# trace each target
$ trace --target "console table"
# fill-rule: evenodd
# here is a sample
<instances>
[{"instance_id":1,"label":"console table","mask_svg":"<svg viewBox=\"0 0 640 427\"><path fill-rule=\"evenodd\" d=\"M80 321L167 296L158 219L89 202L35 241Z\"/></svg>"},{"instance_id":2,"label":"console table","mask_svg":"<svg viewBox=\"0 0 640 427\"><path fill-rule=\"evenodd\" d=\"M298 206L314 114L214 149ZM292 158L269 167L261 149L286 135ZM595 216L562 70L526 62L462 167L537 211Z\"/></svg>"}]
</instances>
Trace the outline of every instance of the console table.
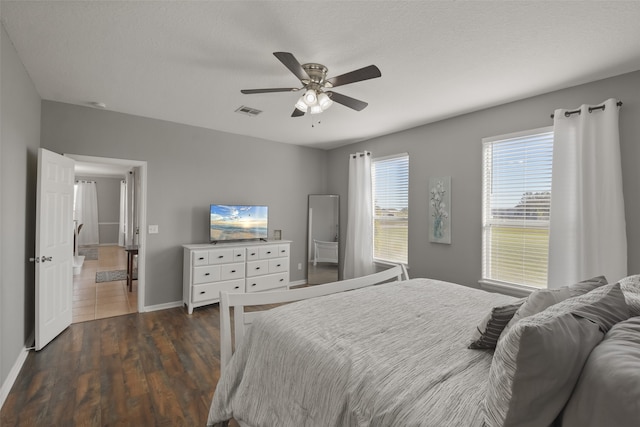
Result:
<instances>
[{"instance_id":1,"label":"console table","mask_svg":"<svg viewBox=\"0 0 640 427\"><path fill-rule=\"evenodd\" d=\"M127 285L129 292L132 292L133 270L133 262L134 256L138 254L139 246L137 245L131 245L125 246L125 250L127 253Z\"/></svg>"}]
</instances>

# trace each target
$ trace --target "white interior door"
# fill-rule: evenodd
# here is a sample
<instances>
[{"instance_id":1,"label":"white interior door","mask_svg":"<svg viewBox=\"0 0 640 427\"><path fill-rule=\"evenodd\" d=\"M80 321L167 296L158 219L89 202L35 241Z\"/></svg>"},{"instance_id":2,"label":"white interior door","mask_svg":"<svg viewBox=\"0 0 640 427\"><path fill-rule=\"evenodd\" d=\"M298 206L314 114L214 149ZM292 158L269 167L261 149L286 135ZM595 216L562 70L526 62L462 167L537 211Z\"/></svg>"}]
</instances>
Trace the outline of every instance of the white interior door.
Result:
<instances>
[{"instance_id":1,"label":"white interior door","mask_svg":"<svg viewBox=\"0 0 640 427\"><path fill-rule=\"evenodd\" d=\"M37 179L35 265L35 349L40 350L71 324L72 319L73 257L73 210L74 160L41 148L38 154L38 174Z\"/></svg>"}]
</instances>

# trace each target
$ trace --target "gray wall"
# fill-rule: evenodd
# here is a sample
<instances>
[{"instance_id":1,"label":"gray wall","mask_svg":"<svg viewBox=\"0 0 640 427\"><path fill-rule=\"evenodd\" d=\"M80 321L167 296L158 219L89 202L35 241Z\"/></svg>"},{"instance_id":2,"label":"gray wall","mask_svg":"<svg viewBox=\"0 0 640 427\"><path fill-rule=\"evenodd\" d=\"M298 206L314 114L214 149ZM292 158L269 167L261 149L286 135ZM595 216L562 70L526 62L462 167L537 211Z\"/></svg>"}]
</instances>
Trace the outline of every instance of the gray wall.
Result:
<instances>
[{"instance_id":1,"label":"gray wall","mask_svg":"<svg viewBox=\"0 0 640 427\"><path fill-rule=\"evenodd\" d=\"M326 151L279 143L162 121L62 103L42 101L41 143L43 147L55 152L144 161L148 161L147 225L159 225L159 234L147 235L145 305L150 306L182 300L182 244L208 242L208 209L211 202L237 204L263 204L269 206L269 227L271 236L276 228L282 230L282 239L293 240L291 254L291 281L305 280L306 274L307 194L326 192ZM302 271L296 268L302 263Z\"/></svg>"},{"instance_id":2,"label":"gray wall","mask_svg":"<svg viewBox=\"0 0 640 427\"><path fill-rule=\"evenodd\" d=\"M99 244L103 245L114 244L118 244L118 237L120 205L120 184L123 179L119 178L92 176L84 176L76 175L76 180L96 181L96 187L98 211L99 233Z\"/></svg>"},{"instance_id":3,"label":"gray wall","mask_svg":"<svg viewBox=\"0 0 640 427\"><path fill-rule=\"evenodd\" d=\"M347 207L348 165L348 154L367 149L377 157L408 151L410 157L409 254L410 276L415 277L430 277L475 286L481 275L481 138L552 125L551 115L556 108L573 108L583 104L597 104L611 97L620 99L624 104L620 111L620 131L628 247L629 274L640 273L640 167L640 71L511 103L404 131L333 150L329 154L328 192L342 195L342 205ZM452 176L452 245L428 243L428 202L427 189L428 177ZM346 225L346 209L341 209L341 218L343 236Z\"/></svg>"},{"instance_id":4,"label":"gray wall","mask_svg":"<svg viewBox=\"0 0 640 427\"><path fill-rule=\"evenodd\" d=\"M0 113L1 133L0 138L1 184L0 208L0 247L0 384L3 384L34 329L34 292L35 268L27 259L34 256L35 246L35 199L37 152L40 142L40 99L3 26L0 31L0 98L1 102Z\"/></svg>"}]
</instances>

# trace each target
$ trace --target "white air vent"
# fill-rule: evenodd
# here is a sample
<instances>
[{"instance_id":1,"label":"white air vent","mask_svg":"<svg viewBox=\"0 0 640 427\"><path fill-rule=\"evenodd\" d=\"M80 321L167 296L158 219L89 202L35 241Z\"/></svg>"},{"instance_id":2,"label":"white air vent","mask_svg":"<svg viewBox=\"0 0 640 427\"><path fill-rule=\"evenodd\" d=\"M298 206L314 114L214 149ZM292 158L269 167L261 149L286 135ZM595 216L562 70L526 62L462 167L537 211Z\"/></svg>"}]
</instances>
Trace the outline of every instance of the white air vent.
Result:
<instances>
[{"instance_id":1,"label":"white air vent","mask_svg":"<svg viewBox=\"0 0 640 427\"><path fill-rule=\"evenodd\" d=\"M262 111L250 107L244 106L240 106L239 108L235 110L235 112L243 114L250 116L256 116L263 112Z\"/></svg>"}]
</instances>

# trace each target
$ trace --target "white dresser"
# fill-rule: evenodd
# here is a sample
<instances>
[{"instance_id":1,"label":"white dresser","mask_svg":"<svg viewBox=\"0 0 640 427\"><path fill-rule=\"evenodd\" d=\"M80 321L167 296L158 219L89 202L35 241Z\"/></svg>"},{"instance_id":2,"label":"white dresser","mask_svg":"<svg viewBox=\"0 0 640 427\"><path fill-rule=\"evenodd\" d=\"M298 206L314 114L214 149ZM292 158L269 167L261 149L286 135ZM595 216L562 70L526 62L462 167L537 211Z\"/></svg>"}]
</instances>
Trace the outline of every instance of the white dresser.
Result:
<instances>
[{"instance_id":1,"label":"white dresser","mask_svg":"<svg viewBox=\"0 0 640 427\"><path fill-rule=\"evenodd\" d=\"M288 288L289 284L290 249L290 241L275 241L259 242L251 242L184 245L183 272L183 303L187 305L188 313L193 313L193 308L218 302L220 291L233 292L252 292Z\"/></svg>"}]
</instances>

